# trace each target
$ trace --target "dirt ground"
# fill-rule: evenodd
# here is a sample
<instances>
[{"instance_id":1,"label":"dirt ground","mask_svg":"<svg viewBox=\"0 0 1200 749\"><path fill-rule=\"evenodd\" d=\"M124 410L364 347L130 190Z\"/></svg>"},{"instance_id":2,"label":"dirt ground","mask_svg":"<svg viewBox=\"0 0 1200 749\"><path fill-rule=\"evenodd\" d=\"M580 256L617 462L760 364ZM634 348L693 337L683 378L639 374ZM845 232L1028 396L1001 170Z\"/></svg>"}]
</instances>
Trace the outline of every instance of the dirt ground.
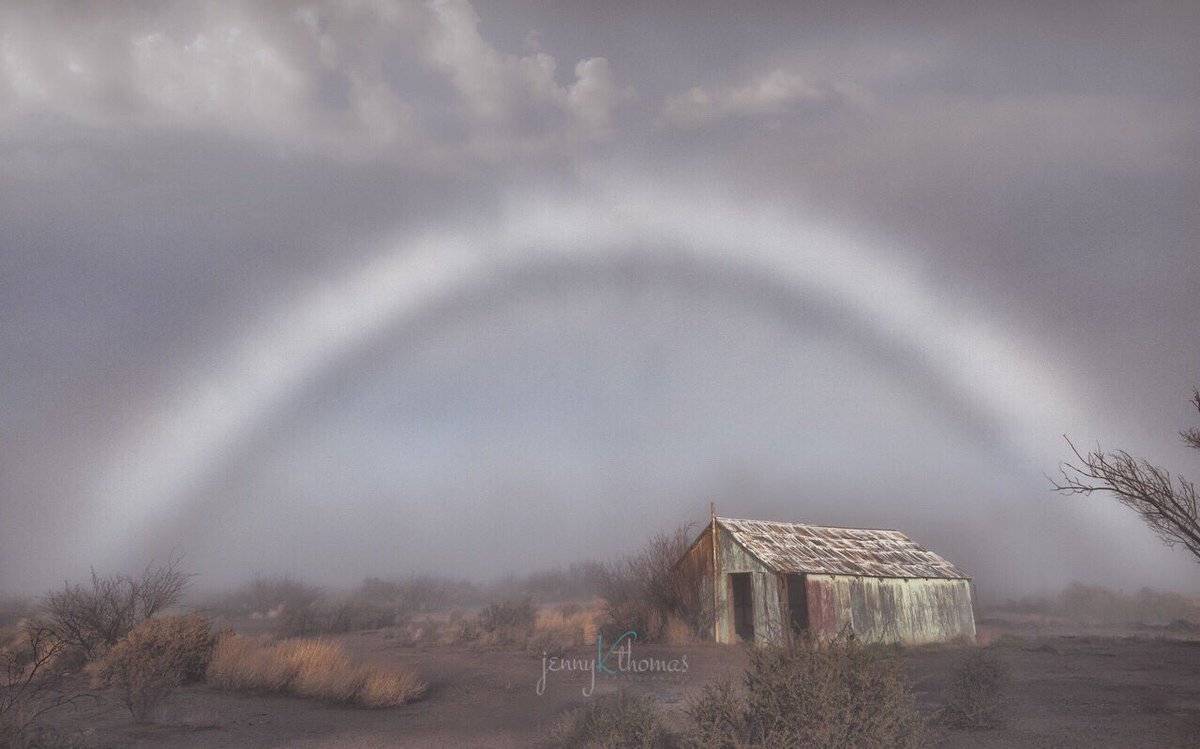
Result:
<instances>
[{"instance_id":1,"label":"dirt ground","mask_svg":"<svg viewBox=\"0 0 1200 749\"><path fill-rule=\"evenodd\" d=\"M102 694L61 717L59 727L94 747L523 747L539 744L556 719L585 701L586 673L548 672L544 695L535 693L542 670L541 654L453 647L401 648L383 630L340 637L356 656L380 664L402 664L416 668L431 685L421 702L396 709L372 710L332 706L292 697L224 694L204 686L182 688L168 701L156 726L134 726L114 694ZM928 744L943 747L1200 747L1200 641L1151 635L1105 636L1054 633L1016 636L991 630L982 636L1012 669L1014 679L1007 729L981 732L932 731ZM689 699L707 682L725 676L738 677L746 657L740 647L707 645L671 646L634 645L634 658L687 659L687 672L599 675L595 689L596 695L623 689L654 695L672 720L678 720ZM909 650L907 663L922 709L930 715L940 706L942 690L965 652L964 648L932 647Z\"/></svg>"}]
</instances>

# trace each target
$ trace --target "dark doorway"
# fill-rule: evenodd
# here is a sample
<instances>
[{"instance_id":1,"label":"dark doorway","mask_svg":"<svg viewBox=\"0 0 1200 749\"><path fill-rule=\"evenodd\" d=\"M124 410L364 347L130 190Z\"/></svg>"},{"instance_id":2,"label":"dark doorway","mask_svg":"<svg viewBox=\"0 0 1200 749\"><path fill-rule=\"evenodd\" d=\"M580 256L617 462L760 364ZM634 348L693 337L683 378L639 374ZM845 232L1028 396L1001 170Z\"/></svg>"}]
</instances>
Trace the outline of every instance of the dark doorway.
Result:
<instances>
[{"instance_id":1,"label":"dark doorway","mask_svg":"<svg viewBox=\"0 0 1200 749\"><path fill-rule=\"evenodd\" d=\"M744 641L752 642L754 638L754 612L751 573L734 573L729 575L731 583L735 630L736 634Z\"/></svg>"},{"instance_id":2,"label":"dark doorway","mask_svg":"<svg viewBox=\"0 0 1200 749\"><path fill-rule=\"evenodd\" d=\"M802 633L808 629L808 615L806 581L805 576L796 574L788 574L787 579L787 588L788 604L790 615L790 625L794 633Z\"/></svg>"}]
</instances>

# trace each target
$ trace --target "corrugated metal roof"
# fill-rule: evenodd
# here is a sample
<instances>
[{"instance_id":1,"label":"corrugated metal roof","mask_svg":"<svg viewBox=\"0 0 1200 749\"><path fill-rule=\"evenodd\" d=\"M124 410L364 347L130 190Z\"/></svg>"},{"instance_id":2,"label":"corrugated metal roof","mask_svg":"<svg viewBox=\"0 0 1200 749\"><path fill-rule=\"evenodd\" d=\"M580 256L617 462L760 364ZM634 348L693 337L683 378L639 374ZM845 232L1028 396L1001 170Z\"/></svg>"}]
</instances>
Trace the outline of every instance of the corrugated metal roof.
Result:
<instances>
[{"instance_id":1,"label":"corrugated metal roof","mask_svg":"<svg viewBox=\"0 0 1200 749\"><path fill-rule=\"evenodd\" d=\"M718 517L717 522L732 534L735 540L769 567L779 572L887 577L967 579L965 575L944 558L920 546L899 531L827 527L793 523L759 521Z\"/></svg>"}]
</instances>

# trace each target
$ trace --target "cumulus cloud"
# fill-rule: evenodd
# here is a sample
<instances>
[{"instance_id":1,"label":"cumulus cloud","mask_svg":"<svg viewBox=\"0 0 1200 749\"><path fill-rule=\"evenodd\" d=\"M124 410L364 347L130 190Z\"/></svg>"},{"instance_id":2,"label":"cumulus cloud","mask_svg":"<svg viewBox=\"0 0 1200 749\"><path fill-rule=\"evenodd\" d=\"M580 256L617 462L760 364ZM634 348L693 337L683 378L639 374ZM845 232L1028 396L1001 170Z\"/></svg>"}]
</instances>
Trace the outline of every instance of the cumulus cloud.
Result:
<instances>
[{"instance_id":1,"label":"cumulus cloud","mask_svg":"<svg viewBox=\"0 0 1200 749\"><path fill-rule=\"evenodd\" d=\"M559 149L608 137L619 96L606 58L585 58L576 65L574 80L559 82L555 57L539 50L522 56L499 51L481 35L479 17L467 0L439 0L428 5L400 0L344 4L328 0L294 9L277 5L226 3L200 7L187 3L168 4L151 13L85 13L59 6L17 6L0 13L0 114L16 117L51 113L89 126L202 129L302 150L352 158L481 156L498 160L510 154Z\"/></svg>"}]
</instances>

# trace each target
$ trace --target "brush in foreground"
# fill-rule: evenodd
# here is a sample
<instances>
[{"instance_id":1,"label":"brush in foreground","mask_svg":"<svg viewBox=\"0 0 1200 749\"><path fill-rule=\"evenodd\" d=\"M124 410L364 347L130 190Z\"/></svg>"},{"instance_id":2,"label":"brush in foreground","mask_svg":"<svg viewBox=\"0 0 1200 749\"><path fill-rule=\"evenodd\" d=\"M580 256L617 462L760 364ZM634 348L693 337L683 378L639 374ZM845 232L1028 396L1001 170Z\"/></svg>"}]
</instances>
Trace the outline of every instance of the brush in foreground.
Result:
<instances>
[{"instance_id":1,"label":"brush in foreground","mask_svg":"<svg viewBox=\"0 0 1200 749\"><path fill-rule=\"evenodd\" d=\"M208 683L219 688L238 691L260 691L288 693L332 702L370 707L387 707L403 705L420 697L427 687L414 673L402 670L386 670L354 663L339 644L325 640L294 639L276 643L267 643L231 634L218 641L208 668Z\"/></svg>"}]
</instances>

